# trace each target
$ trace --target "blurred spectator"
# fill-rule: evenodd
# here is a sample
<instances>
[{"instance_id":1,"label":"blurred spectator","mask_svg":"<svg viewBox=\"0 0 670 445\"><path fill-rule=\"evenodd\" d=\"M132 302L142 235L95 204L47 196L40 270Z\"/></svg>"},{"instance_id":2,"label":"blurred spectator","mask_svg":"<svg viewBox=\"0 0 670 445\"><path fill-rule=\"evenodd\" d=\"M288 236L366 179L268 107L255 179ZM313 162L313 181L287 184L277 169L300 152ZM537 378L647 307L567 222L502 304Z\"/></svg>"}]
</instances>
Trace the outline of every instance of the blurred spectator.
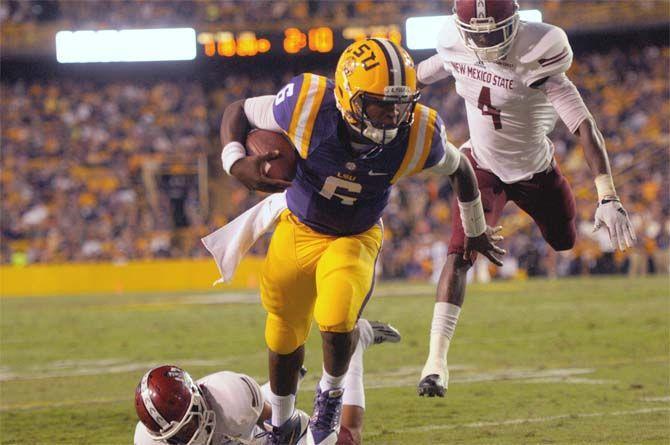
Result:
<instances>
[{"instance_id":1,"label":"blurred spectator","mask_svg":"<svg viewBox=\"0 0 670 445\"><path fill-rule=\"evenodd\" d=\"M164 0L7 0L0 3L0 20L4 23L28 23L58 21L61 25L83 29L94 28L111 28L177 26L201 26L211 24L255 28L261 24L265 30L275 28L278 23L296 26L303 24L324 23L333 26L349 26L353 22L359 24L379 24L379 18L383 17L384 23L401 25L408 16L419 16L449 14L453 5L453 0L418 1L414 0ZM519 0L521 9L541 9L545 20L567 29L601 28L612 27L623 21L628 25L667 22L667 2L655 0L618 1L602 0Z\"/></svg>"},{"instance_id":2,"label":"blurred spectator","mask_svg":"<svg viewBox=\"0 0 670 445\"><path fill-rule=\"evenodd\" d=\"M17 264L74 261L123 261L147 258L207 256L198 238L233 218L262 198L221 174L217 133L222 111L231 102L240 98L275 93L294 73L260 71L253 74L228 75L220 81L220 87L205 94L202 85L192 82L106 83L62 81L3 83L0 90L2 97L2 191L0 257L2 263ZM592 234L592 221L596 200L592 178L574 138L559 121L552 136L558 159L576 194L578 213L578 243L572 251L555 254L542 240L538 230L513 204L508 205L502 220L508 256L504 270L494 272L506 277L592 273L627 273L668 272L670 235L669 159L670 107L667 73L670 49L651 46L577 56L570 75L583 94L607 140L617 188L628 209L640 240L639 246L624 254L614 252L603 232ZM380 262L384 278L437 279L443 262L450 231L452 193L445 176L437 172L403 181L393 190L385 217L385 244ZM424 90L422 101L437 109L446 122L450 138L457 146L468 138L464 107L451 82L442 82ZM211 154L209 205L206 209L197 178L196 160ZM252 253L263 254L266 240L256 244ZM486 268L476 274L486 280ZM317 73L330 74L323 66Z\"/></svg>"}]
</instances>

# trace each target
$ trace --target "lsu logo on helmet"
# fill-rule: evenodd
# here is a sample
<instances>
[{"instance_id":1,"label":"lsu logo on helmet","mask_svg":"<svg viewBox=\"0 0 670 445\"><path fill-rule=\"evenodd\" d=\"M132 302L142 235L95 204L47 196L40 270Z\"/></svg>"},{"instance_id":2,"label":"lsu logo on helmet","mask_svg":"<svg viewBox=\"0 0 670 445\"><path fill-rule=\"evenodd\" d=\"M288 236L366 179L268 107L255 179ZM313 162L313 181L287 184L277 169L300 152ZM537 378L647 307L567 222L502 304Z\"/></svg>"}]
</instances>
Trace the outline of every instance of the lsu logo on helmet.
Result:
<instances>
[{"instance_id":1,"label":"lsu logo on helmet","mask_svg":"<svg viewBox=\"0 0 670 445\"><path fill-rule=\"evenodd\" d=\"M337 105L347 123L363 136L377 144L386 144L395 138L400 128L412 125L413 111L420 95L416 86L416 72L413 60L404 49L387 39L372 38L359 41L352 44L345 50L338 61L335 77L335 95ZM394 117L392 121L383 122L371 115L369 109L370 104L388 110L391 106Z\"/></svg>"}]
</instances>

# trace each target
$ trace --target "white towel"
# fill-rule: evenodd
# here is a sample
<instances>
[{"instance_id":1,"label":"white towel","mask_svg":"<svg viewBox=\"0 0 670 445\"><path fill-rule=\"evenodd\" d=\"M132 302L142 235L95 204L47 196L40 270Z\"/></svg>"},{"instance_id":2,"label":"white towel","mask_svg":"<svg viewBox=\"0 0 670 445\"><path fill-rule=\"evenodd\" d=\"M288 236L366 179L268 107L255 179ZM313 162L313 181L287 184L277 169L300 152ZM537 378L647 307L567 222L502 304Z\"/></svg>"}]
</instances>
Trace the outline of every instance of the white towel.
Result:
<instances>
[{"instance_id":1,"label":"white towel","mask_svg":"<svg viewBox=\"0 0 670 445\"><path fill-rule=\"evenodd\" d=\"M287 208L286 193L277 193L269 196L221 228L201 239L208 251L212 254L221 274L221 278L215 281L214 284L229 282L232 278L242 258L260 237L273 228L282 211Z\"/></svg>"}]
</instances>

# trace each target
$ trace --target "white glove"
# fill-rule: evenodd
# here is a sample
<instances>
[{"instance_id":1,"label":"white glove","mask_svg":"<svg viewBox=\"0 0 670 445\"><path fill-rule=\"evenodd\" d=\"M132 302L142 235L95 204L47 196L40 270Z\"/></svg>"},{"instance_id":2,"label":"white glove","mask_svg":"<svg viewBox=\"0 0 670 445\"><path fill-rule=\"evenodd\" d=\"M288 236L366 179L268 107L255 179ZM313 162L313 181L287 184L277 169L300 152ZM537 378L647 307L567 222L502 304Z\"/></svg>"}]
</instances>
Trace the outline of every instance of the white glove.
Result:
<instances>
[{"instance_id":1,"label":"white glove","mask_svg":"<svg viewBox=\"0 0 670 445\"><path fill-rule=\"evenodd\" d=\"M599 204L595 213L594 232L605 226L608 231L612 245L616 250L617 246L622 251L633 246L637 239L629 219L627 213L618 199L603 199Z\"/></svg>"}]
</instances>

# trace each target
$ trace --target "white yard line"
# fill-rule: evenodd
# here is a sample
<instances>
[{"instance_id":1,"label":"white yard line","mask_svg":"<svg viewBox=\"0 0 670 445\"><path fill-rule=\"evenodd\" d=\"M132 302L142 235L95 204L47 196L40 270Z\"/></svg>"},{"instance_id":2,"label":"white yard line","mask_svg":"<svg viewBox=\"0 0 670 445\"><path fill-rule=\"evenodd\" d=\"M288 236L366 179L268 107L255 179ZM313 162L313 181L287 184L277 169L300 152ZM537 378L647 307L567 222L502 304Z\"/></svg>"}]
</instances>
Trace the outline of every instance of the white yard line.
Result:
<instances>
[{"instance_id":1,"label":"white yard line","mask_svg":"<svg viewBox=\"0 0 670 445\"><path fill-rule=\"evenodd\" d=\"M153 362L127 362L117 359L106 359L104 360L62 361L53 362L40 367L21 372L15 372L7 368L0 370L0 382L11 381L33 380L127 373L146 370L159 363ZM529 369L507 369L488 372L471 372L476 368L466 365L455 365L450 368L452 372L449 383L473 383L499 381L524 381L528 383L550 383L595 384L614 383L609 380L601 380L575 377L593 373L596 369L584 368L562 368L535 370ZM366 388L392 388L416 385L422 368L406 366L386 372L365 374ZM226 360L174 360L174 362L187 369L191 367L219 367L223 369L232 362L242 358L249 359L249 355L230 357ZM309 373L307 382L317 377ZM265 381L263 376L259 381Z\"/></svg>"},{"instance_id":2,"label":"white yard line","mask_svg":"<svg viewBox=\"0 0 670 445\"><path fill-rule=\"evenodd\" d=\"M670 412L670 407L665 407L661 408L651 408L632 410L607 412L579 413L564 414L552 416L529 418L510 419L498 421L480 422L476 422L461 424L450 424L432 425L384 431L384 434L393 434L418 433L443 430L450 430L462 428L481 428L540 423L558 420L570 419L591 418L615 416L626 416L644 414L650 414L660 412ZM382 435L381 433L375 432L366 434L366 437Z\"/></svg>"},{"instance_id":3,"label":"white yard line","mask_svg":"<svg viewBox=\"0 0 670 445\"><path fill-rule=\"evenodd\" d=\"M128 397L120 398L106 398L86 400L70 400L58 402L49 402L41 401L10 405L0 407L0 412L18 411L46 409L50 409L62 407L75 406L81 407L91 405L100 404L121 403L119 402L131 403L134 397L132 393Z\"/></svg>"},{"instance_id":4,"label":"white yard line","mask_svg":"<svg viewBox=\"0 0 670 445\"><path fill-rule=\"evenodd\" d=\"M670 402L670 396L661 396L657 397L644 397L640 400L647 402Z\"/></svg>"},{"instance_id":5,"label":"white yard line","mask_svg":"<svg viewBox=\"0 0 670 445\"><path fill-rule=\"evenodd\" d=\"M166 296L165 299L170 300L176 304L220 304L243 303L260 303L260 295L256 292L221 292L223 293L202 294L171 296ZM435 292L434 286L418 285L415 286L405 287L400 288L391 286L375 290L372 298L382 298L396 296L433 296ZM138 306L138 303L133 304Z\"/></svg>"},{"instance_id":6,"label":"white yard line","mask_svg":"<svg viewBox=\"0 0 670 445\"><path fill-rule=\"evenodd\" d=\"M537 379L544 379L548 383L587 383L590 379L582 378L578 381L573 380L576 376L594 373L596 369L564 368L558 368L556 369L530 370L518 369L504 370L460 375L462 373L451 374L450 379L450 383L462 384L499 381L521 381L530 383ZM416 368L414 372L400 376L396 374L392 379L388 376L384 374L366 375L366 388L384 388L410 386L416 385L420 374L421 368Z\"/></svg>"},{"instance_id":7,"label":"white yard line","mask_svg":"<svg viewBox=\"0 0 670 445\"><path fill-rule=\"evenodd\" d=\"M147 370L163 363L153 362L136 362L130 363L112 359L106 360L76 361L62 361L49 363L38 368L22 372L14 372L6 368L0 370L0 382L9 381L32 380L39 380L55 378L115 374ZM172 361L187 369L191 367L217 367L224 369L237 359L255 357L259 359L265 356L265 352L241 356L229 357L225 360L176 360Z\"/></svg>"}]
</instances>

